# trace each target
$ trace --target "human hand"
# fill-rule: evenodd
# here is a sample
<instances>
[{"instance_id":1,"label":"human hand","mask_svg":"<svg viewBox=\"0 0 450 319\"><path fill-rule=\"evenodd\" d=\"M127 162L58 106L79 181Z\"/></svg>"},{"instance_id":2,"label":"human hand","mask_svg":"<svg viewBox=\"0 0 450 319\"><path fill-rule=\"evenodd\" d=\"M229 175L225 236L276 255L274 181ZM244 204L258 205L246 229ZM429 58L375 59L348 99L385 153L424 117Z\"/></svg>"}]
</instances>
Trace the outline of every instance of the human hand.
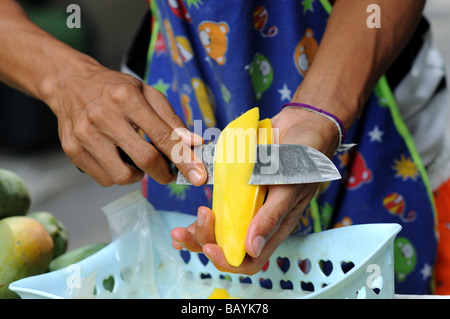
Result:
<instances>
[{"instance_id":1,"label":"human hand","mask_svg":"<svg viewBox=\"0 0 450 319\"><path fill-rule=\"evenodd\" d=\"M190 132L173 110L165 96L160 92L129 75L107 69L94 61L89 62L79 66L76 72L61 75L52 85L57 88L50 96L47 102L58 118L59 134L63 150L73 163L103 186L131 184L141 179L145 173L158 182L166 185L175 178L170 172L166 161L159 151L172 160L172 150L177 143L185 143L187 147L182 147L182 154L175 154L182 157L173 161L180 171L195 185L202 185L206 180L206 172L200 160L194 160L195 156L189 147L203 142L202 138ZM120 157L118 148L124 151L138 167L126 164ZM142 130L150 139L157 149L149 143L139 134L138 129Z\"/></svg>"},{"instance_id":2,"label":"human hand","mask_svg":"<svg viewBox=\"0 0 450 319\"><path fill-rule=\"evenodd\" d=\"M292 232L299 221L302 214L317 190L318 183L296 185L269 185L267 199L255 215L248 230L245 245L247 254L242 264L238 267L234 267L228 264L221 248L216 244L214 236L214 214L209 208L201 206L198 210L197 221L185 228L180 227L172 229L173 246L177 249L185 248L191 251L204 253L213 262L218 270L253 275L261 269L275 250ZM283 144L298 144L307 145L320 151L331 158L338 144L338 131L334 123L322 116L300 108L286 108L272 119L273 127L279 129L279 142Z\"/></svg>"}]
</instances>

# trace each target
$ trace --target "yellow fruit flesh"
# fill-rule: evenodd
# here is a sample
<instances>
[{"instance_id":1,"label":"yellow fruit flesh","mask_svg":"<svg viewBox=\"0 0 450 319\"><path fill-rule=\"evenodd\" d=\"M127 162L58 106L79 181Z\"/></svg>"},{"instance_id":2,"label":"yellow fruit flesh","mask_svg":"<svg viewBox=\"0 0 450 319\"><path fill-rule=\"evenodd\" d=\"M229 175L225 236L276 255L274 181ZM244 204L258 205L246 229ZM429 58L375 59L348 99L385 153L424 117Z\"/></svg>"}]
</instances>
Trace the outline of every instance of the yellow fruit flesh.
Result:
<instances>
[{"instance_id":1,"label":"yellow fruit flesh","mask_svg":"<svg viewBox=\"0 0 450 319\"><path fill-rule=\"evenodd\" d=\"M212 292L208 298L209 299L240 299L230 296L227 290L222 288L214 288L213 292Z\"/></svg>"},{"instance_id":2,"label":"yellow fruit flesh","mask_svg":"<svg viewBox=\"0 0 450 319\"><path fill-rule=\"evenodd\" d=\"M246 254L245 245L245 240L250 223L254 215L264 202L267 186L248 185L253 169L257 143L271 143L271 134L267 134L266 129L272 127L269 119L259 122L259 108L253 108L230 123L220 135L216 147L214 169L213 210L215 218L215 232L217 244L221 247L228 263L233 266L240 266ZM263 129L260 138L257 137L260 125Z\"/></svg>"}]
</instances>

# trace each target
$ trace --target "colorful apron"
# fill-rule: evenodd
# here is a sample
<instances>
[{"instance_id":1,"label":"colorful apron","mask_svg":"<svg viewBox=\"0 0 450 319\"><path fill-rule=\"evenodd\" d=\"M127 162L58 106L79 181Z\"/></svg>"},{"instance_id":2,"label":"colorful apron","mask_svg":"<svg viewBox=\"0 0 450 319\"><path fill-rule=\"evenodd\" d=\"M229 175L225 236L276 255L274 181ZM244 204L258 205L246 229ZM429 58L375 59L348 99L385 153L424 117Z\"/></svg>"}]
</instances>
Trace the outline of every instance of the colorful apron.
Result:
<instances>
[{"instance_id":1,"label":"colorful apron","mask_svg":"<svg viewBox=\"0 0 450 319\"><path fill-rule=\"evenodd\" d=\"M222 129L232 120L255 105L260 108L261 118L270 118L278 113L281 105L289 101L308 70L324 32L331 5L324 0L276 1L155 0L151 2L153 19L146 82L167 96L175 111L190 129L201 135L210 127ZM344 179L321 185L318 193L299 222L298 233L305 233L346 225L377 222L401 224L403 228L395 242L396 293L429 294L436 251L435 219L434 206L425 170L416 151L411 137L401 118L386 80L382 78L374 93L370 97L361 115L350 129L345 142L358 144L353 149L336 155L333 159ZM198 206L211 206L212 186L161 185L146 177L143 183L144 192L151 203L158 209L178 211L196 215Z\"/></svg>"}]
</instances>

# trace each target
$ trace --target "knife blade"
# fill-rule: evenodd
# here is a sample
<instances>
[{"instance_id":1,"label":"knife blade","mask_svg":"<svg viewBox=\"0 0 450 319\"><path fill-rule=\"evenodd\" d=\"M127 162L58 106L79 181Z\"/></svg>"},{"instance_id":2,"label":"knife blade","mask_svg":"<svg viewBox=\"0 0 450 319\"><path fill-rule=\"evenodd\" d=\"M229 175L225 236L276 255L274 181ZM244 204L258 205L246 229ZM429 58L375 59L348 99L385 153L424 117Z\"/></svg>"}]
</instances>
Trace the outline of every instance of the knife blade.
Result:
<instances>
[{"instance_id":1,"label":"knife blade","mask_svg":"<svg viewBox=\"0 0 450 319\"><path fill-rule=\"evenodd\" d=\"M340 179L341 176L338 170L330 159L316 149L304 145L284 144L271 144L267 145L259 144L257 148L253 171L249 183L253 185L271 185L294 184L321 182ZM201 159L208 173L208 178L205 184L213 184L214 166L215 144L209 144L194 147L193 151L199 159ZM178 171L177 175L176 184L189 185L191 184L187 178Z\"/></svg>"}]
</instances>

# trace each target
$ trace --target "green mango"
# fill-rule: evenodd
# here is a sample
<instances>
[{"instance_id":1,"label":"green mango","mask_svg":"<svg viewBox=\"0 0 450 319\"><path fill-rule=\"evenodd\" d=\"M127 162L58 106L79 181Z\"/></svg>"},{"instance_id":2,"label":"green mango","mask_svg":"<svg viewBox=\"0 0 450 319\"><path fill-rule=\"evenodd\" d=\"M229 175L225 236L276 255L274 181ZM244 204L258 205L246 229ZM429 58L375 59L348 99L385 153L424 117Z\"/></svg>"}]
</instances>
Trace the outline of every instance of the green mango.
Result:
<instances>
[{"instance_id":1,"label":"green mango","mask_svg":"<svg viewBox=\"0 0 450 319\"><path fill-rule=\"evenodd\" d=\"M78 262L92 255L103 248L107 246L107 243L99 243L95 244L89 244L67 252L52 260L49 266L49 271L53 271L64 268L70 265Z\"/></svg>"},{"instance_id":2,"label":"green mango","mask_svg":"<svg viewBox=\"0 0 450 319\"><path fill-rule=\"evenodd\" d=\"M17 174L9 170L4 169L0 169L0 219L12 216L18 216L25 215L28 211L30 207L31 203L31 198L27 187L24 180Z\"/></svg>"}]
</instances>

